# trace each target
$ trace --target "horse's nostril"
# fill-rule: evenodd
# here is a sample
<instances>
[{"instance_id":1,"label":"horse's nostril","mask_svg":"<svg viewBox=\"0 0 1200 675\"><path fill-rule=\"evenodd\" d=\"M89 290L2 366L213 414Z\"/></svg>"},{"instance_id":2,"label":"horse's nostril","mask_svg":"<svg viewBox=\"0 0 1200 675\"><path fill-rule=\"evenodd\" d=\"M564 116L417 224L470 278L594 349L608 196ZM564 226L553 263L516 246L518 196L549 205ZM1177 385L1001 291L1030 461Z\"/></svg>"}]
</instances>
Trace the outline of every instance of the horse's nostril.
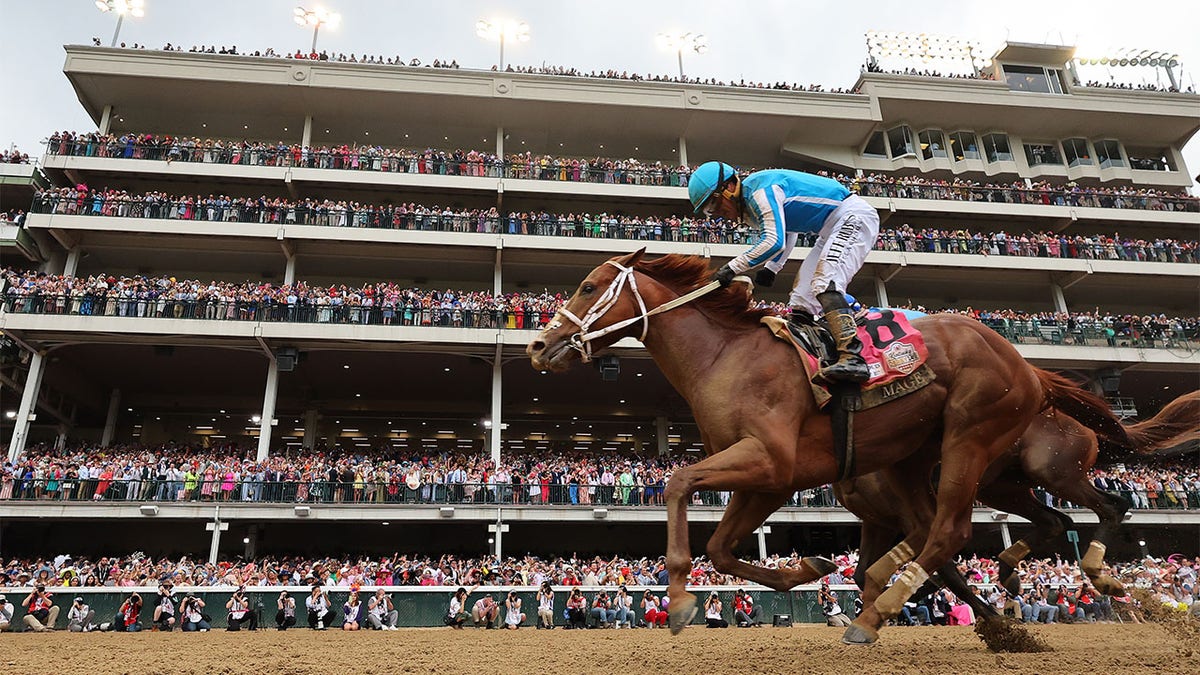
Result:
<instances>
[{"instance_id":1,"label":"horse's nostril","mask_svg":"<svg viewBox=\"0 0 1200 675\"><path fill-rule=\"evenodd\" d=\"M530 343L530 349L531 353L535 353L540 352L545 349L545 342L541 340L536 340Z\"/></svg>"}]
</instances>

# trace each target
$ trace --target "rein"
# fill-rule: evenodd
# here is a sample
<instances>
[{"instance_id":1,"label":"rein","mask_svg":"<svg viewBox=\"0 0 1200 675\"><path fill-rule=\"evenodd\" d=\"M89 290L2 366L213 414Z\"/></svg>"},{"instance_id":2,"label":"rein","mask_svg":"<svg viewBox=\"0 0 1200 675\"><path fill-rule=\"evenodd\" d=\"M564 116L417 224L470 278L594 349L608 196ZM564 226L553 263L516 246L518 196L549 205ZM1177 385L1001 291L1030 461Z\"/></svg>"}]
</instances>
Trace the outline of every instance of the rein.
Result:
<instances>
[{"instance_id":1,"label":"rein","mask_svg":"<svg viewBox=\"0 0 1200 675\"><path fill-rule=\"evenodd\" d=\"M649 310L637 288L633 267L626 267L610 259L606 264L616 267L619 272L602 295L588 310L581 319L564 307L556 312L579 327L580 331L571 336L569 346L579 352L584 363L589 362L592 358L591 341L640 321L644 322L639 340L644 342L648 329L650 317L684 305L717 289L721 284L717 281L712 281L684 295L675 298ZM591 326L608 312L617 302L627 282L641 313L598 330L592 331ZM747 277L737 277L737 280L751 283Z\"/></svg>"}]
</instances>

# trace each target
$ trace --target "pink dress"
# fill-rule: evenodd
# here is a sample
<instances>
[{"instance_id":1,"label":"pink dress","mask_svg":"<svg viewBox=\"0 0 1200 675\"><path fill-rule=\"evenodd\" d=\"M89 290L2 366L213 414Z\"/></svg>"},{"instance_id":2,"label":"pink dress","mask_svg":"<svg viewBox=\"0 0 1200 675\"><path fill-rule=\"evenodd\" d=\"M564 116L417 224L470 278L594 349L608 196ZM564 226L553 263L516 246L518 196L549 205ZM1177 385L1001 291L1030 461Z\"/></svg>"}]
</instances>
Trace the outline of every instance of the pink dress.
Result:
<instances>
[{"instance_id":1,"label":"pink dress","mask_svg":"<svg viewBox=\"0 0 1200 675\"><path fill-rule=\"evenodd\" d=\"M230 471L225 473L223 483L222 481L221 490L227 493L232 491L234 489L235 479L233 472Z\"/></svg>"}]
</instances>

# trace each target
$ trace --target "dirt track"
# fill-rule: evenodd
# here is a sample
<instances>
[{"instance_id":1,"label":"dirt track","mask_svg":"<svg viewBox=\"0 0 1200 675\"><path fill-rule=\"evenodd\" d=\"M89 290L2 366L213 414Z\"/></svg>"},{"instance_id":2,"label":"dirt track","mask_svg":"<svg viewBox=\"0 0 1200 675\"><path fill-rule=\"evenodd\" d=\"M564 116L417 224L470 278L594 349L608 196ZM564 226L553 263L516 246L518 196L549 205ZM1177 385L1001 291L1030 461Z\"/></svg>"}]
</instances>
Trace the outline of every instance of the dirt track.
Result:
<instances>
[{"instance_id":1,"label":"dirt track","mask_svg":"<svg viewBox=\"0 0 1200 675\"><path fill-rule=\"evenodd\" d=\"M0 664L9 672L88 673L174 673L204 675L227 673L333 674L342 672L487 673L643 673L682 675L693 673L835 673L842 675L909 672L924 675L935 673L1196 673L1196 653L1185 655L1186 648L1153 625L1053 625L1034 628L1056 650L1046 654L998 654L989 653L968 627L889 628L884 630L880 643L868 648L841 645L839 629L814 627L709 630L693 627L673 639L666 630L540 631L529 628L514 631L408 629L397 632L321 633L304 630L193 634L159 634L65 633L0 635Z\"/></svg>"}]
</instances>

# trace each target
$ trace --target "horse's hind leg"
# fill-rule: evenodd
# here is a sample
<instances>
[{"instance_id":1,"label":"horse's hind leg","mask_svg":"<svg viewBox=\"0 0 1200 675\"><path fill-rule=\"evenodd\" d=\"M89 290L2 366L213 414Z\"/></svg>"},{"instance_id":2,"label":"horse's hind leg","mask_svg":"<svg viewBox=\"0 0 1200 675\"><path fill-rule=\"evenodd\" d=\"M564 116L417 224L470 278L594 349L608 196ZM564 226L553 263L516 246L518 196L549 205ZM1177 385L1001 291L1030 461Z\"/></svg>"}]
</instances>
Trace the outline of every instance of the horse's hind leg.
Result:
<instances>
[{"instance_id":1,"label":"horse's hind leg","mask_svg":"<svg viewBox=\"0 0 1200 675\"><path fill-rule=\"evenodd\" d=\"M771 569L739 560L732 552L737 543L750 534L787 501L791 493L776 493L748 492L739 490L732 494L721 521L708 543L707 553L715 569L721 573L733 575L765 585L778 591L786 591L796 586L816 580L832 572L836 567L830 560L817 557L804 557L800 569Z\"/></svg>"},{"instance_id":2,"label":"horse's hind leg","mask_svg":"<svg viewBox=\"0 0 1200 675\"><path fill-rule=\"evenodd\" d=\"M940 583L971 607L975 614L977 619L982 621L996 618L1000 616L993 606L985 602L977 595L973 591L966 580L958 570L953 561L948 561L935 573Z\"/></svg>"},{"instance_id":3,"label":"horse's hind leg","mask_svg":"<svg viewBox=\"0 0 1200 675\"><path fill-rule=\"evenodd\" d=\"M1032 533L1014 543L999 555L1000 565L1000 577L1005 588L1014 599L1020 592L1020 578L1016 568L1021 560L1042 543L1060 536L1064 531L1073 527L1073 521L1065 514L1043 503L1033 496L1023 475L1015 472L1006 472L986 485L980 486L978 499L988 506L1020 516L1030 521L1034 526Z\"/></svg>"},{"instance_id":4,"label":"horse's hind leg","mask_svg":"<svg viewBox=\"0 0 1200 675\"><path fill-rule=\"evenodd\" d=\"M1106 595L1119 596L1124 595L1124 587L1119 581L1104 573L1104 556L1107 545L1123 524L1124 515L1129 508L1129 502L1123 497L1116 494L1100 491L1088 482L1085 477L1081 476L1067 484L1055 486L1052 490L1055 495L1090 509L1097 514L1100 522L1095 534L1081 562L1081 567L1099 592Z\"/></svg>"}]
</instances>

